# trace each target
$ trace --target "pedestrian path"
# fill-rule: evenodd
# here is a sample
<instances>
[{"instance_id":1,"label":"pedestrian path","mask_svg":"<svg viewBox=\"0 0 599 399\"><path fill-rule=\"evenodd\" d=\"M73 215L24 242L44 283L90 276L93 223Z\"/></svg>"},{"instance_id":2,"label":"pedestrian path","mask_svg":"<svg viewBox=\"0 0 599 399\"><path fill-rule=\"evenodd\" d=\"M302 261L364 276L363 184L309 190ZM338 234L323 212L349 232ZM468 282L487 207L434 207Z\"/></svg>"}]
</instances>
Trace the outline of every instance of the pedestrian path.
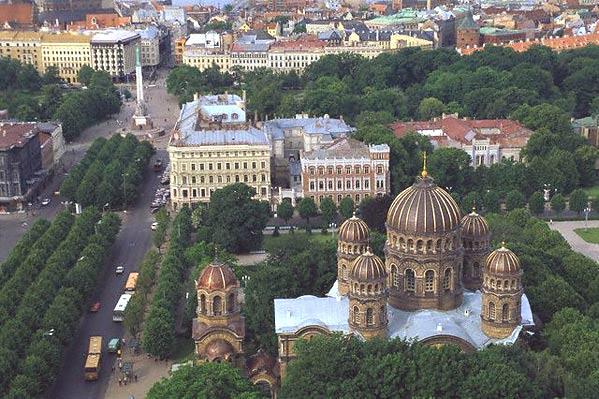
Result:
<instances>
[{"instance_id":1,"label":"pedestrian path","mask_svg":"<svg viewBox=\"0 0 599 399\"><path fill-rule=\"evenodd\" d=\"M599 261L599 244L586 243L574 230L587 226L590 228L599 228L599 220L591 220L587 222L583 221L570 221L550 222L549 227L553 230L560 232L570 245L574 251L578 252L596 261Z\"/></svg>"}]
</instances>

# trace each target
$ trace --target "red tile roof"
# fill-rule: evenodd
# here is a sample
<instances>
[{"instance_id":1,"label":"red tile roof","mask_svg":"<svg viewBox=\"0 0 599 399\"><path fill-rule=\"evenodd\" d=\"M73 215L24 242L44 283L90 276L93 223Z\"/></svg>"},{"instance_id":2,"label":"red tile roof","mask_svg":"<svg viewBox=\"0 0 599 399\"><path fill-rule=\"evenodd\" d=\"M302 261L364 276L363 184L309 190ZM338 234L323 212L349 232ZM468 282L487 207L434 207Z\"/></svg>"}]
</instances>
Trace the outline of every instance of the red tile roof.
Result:
<instances>
[{"instance_id":1,"label":"red tile roof","mask_svg":"<svg viewBox=\"0 0 599 399\"><path fill-rule=\"evenodd\" d=\"M397 122L391 125L391 127L397 137L401 137L411 131L420 132L426 130L439 130L442 132L440 136L434 136L430 139L435 141L441 146L447 145L451 141L466 145L469 145L473 139L490 139L492 144L498 144L504 147L520 147L524 146L533 132L519 124L518 122L508 119L468 120L457 118L453 116L449 116L444 118L431 121L401 122Z\"/></svg>"},{"instance_id":2,"label":"red tile roof","mask_svg":"<svg viewBox=\"0 0 599 399\"><path fill-rule=\"evenodd\" d=\"M3 24L7 22L16 22L20 24L33 24L33 8L31 4L0 4L0 24Z\"/></svg>"},{"instance_id":3,"label":"red tile roof","mask_svg":"<svg viewBox=\"0 0 599 399\"><path fill-rule=\"evenodd\" d=\"M0 150L7 150L13 147L23 147L37 132L36 123L0 123Z\"/></svg>"},{"instance_id":4,"label":"red tile roof","mask_svg":"<svg viewBox=\"0 0 599 399\"><path fill-rule=\"evenodd\" d=\"M523 52L535 45L541 45L549 47L556 51L562 51L577 48L584 47L592 44L599 45L599 33L592 33L585 35L543 38L532 40L513 42L503 44L502 46L511 48L518 52ZM483 50L485 46L472 46L474 47L459 48L458 52L463 55L470 55L476 51Z\"/></svg>"}]
</instances>

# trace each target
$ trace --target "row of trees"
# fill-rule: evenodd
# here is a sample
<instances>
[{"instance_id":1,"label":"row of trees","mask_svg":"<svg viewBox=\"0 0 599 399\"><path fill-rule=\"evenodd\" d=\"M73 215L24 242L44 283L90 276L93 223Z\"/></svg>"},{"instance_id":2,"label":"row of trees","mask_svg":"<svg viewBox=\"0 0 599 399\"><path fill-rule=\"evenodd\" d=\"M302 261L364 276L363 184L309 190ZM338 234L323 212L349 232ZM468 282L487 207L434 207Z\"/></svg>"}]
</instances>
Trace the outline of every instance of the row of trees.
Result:
<instances>
[{"instance_id":1,"label":"row of trees","mask_svg":"<svg viewBox=\"0 0 599 399\"><path fill-rule=\"evenodd\" d=\"M114 135L108 140L101 138L96 139L91 145L82 161L70 170L68 177L62 182L60 193L71 201L77 202L84 206L95 206L102 210L106 206L114 208L131 204L136 200L145 169L151 157L155 151L151 144L146 141L139 142L135 135L129 134L124 137L120 135Z\"/></svg>"},{"instance_id":2,"label":"row of trees","mask_svg":"<svg viewBox=\"0 0 599 399\"><path fill-rule=\"evenodd\" d=\"M168 250L164 254L156 287L148 315L143 328L142 348L150 355L162 358L168 357L172 351L175 340L175 336L177 316L177 309L181 299L182 289L182 284L188 271L189 267L185 259L185 251L190 242L191 226L191 210L184 206L174 219L171 229L171 236Z\"/></svg>"},{"instance_id":3,"label":"row of trees","mask_svg":"<svg viewBox=\"0 0 599 399\"><path fill-rule=\"evenodd\" d=\"M124 326L131 335L135 337L141 332L141 328L143 324L146 309L150 294L154 286L156 276L161 258L158 252L150 250L145 256L140 265L135 294L130 300L125 311L124 320Z\"/></svg>"},{"instance_id":4,"label":"row of trees","mask_svg":"<svg viewBox=\"0 0 599 399\"><path fill-rule=\"evenodd\" d=\"M89 207L69 228L65 229L68 233L56 248L52 255L45 260L43 268L33 275L34 279L21 297L12 297L15 303L14 317L4 322L0 330L0 352L2 352L1 389L5 396L11 398L38 396L53 383L61 364L61 353L76 333L76 325L84 309L87 297L95 287L95 278L100 269L120 226L120 220L114 214L107 214L99 221L99 211ZM56 222L72 216L63 212L47 231L50 232Z\"/></svg>"},{"instance_id":5,"label":"row of trees","mask_svg":"<svg viewBox=\"0 0 599 399\"><path fill-rule=\"evenodd\" d=\"M322 223L322 228L327 229L331 223L336 222L339 216L344 220L351 217L355 208L355 203L351 197L346 197L342 199L338 207L332 199L327 197L323 198L318 207L312 198L307 197L300 200L295 208L294 208L289 200L282 201L277 207L277 216L282 219L287 223L293 216L295 209L301 217L306 220L306 228L310 232L310 219L315 217L320 214Z\"/></svg>"}]
</instances>

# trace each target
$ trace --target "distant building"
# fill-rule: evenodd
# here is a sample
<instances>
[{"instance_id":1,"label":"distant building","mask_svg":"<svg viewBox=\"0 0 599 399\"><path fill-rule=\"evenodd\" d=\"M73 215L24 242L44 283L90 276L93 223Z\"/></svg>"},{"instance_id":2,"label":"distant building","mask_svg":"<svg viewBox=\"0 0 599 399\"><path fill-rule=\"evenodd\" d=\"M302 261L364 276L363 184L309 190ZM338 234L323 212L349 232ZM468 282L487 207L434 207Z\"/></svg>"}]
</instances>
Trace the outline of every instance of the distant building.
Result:
<instances>
[{"instance_id":1,"label":"distant building","mask_svg":"<svg viewBox=\"0 0 599 399\"><path fill-rule=\"evenodd\" d=\"M462 18L460 22L456 25L456 46L459 48L470 46L478 46L480 43L480 29L474 20L471 13L467 12Z\"/></svg>"},{"instance_id":2,"label":"distant building","mask_svg":"<svg viewBox=\"0 0 599 399\"><path fill-rule=\"evenodd\" d=\"M135 70L135 48L141 45L140 34L124 30L115 30L94 34L91 40L92 67L96 70L103 70L109 73L113 78L122 79L126 76L132 74Z\"/></svg>"},{"instance_id":3,"label":"distant building","mask_svg":"<svg viewBox=\"0 0 599 399\"><path fill-rule=\"evenodd\" d=\"M18 60L22 63L32 65L40 72L42 64L41 47L42 34L35 32L26 32L20 31L16 32L10 31L0 32L0 57L6 57Z\"/></svg>"},{"instance_id":4,"label":"distant building","mask_svg":"<svg viewBox=\"0 0 599 399\"><path fill-rule=\"evenodd\" d=\"M0 206L4 211L9 210L21 209L35 193L45 174L42 167L42 150L39 132L35 122L28 122L24 123L0 123Z\"/></svg>"},{"instance_id":5,"label":"distant building","mask_svg":"<svg viewBox=\"0 0 599 399\"><path fill-rule=\"evenodd\" d=\"M242 182L256 189L256 198L262 200L270 200L271 172L271 148L267 135L261 130L248 126L245 120L245 105L242 99L233 95L217 96L197 97L191 102L184 104L169 143L168 150L171 167L170 185L172 206L176 210L184 204L191 204L201 202L209 202L213 192L233 183Z\"/></svg>"},{"instance_id":6,"label":"distant building","mask_svg":"<svg viewBox=\"0 0 599 399\"><path fill-rule=\"evenodd\" d=\"M0 29L10 28L12 30L17 30L15 29L24 30L33 29L35 25L35 11L33 5L25 3L17 4L4 3L0 5Z\"/></svg>"},{"instance_id":7,"label":"distant building","mask_svg":"<svg viewBox=\"0 0 599 399\"><path fill-rule=\"evenodd\" d=\"M527 143L533 131L524 127L517 122L509 119L477 120L460 119L452 115L430 121L402 122L393 123L391 127L397 137L402 137L411 131L428 137L434 147L447 147L460 148L470 155L472 164L476 167L483 165L488 166L506 160L521 161L520 151Z\"/></svg>"},{"instance_id":8,"label":"distant building","mask_svg":"<svg viewBox=\"0 0 599 399\"><path fill-rule=\"evenodd\" d=\"M572 126L575 132L582 136L587 140L588 144L595 147L599 147L599 120L595 117L590 116L585 118L577 119L572 121Z\"/></svg>"},{"instance_id":9,"label":"distant building","mask_svg":"<svg viewBox=\"0 0 599 399\"><path fill-rule=\"evenodd\" d=\"M313 199L318 205L322 199L329 197L338 205L344 197L350 197L358 204L363 198L386 195L390 192L389 154L391 150L387 144L373 145L367 145L354 139L346 138L341 138L328 145L301 155L301 176L303 197Z\"/></svg>"},{"instance_id":10,"label":"distant building","mask_svg":"<svg viewBox=\"0 0 599 399\"><path fill-rule=\"evenodd\" d=\"M42 64L41 73L45 73L50 66L55 66L58 70L59 76L68 83L74 83L78 82L78 71L85 65L90 66L91 58L91 50L90 37L86 35L65 33L50 35L44 35L42 41L41 46Z\"/></svg>"}]
</instances>

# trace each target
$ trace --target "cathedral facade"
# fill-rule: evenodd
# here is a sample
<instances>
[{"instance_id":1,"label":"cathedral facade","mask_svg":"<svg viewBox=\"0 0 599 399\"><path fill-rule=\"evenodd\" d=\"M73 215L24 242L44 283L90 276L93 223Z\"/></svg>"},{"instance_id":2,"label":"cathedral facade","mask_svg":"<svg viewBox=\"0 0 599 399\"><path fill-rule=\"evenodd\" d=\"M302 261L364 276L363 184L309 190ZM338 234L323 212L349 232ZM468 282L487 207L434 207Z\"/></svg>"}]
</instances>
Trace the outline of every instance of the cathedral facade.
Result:
<instances>
[{"instance_id":1,"label":"cathedral facade","mask_svg":"<svg viewBox=\"0 0 599 399\"><path fill-rule=\"evenodd\" d=\"M387 239L384 247L385 261L373 254L369 246L369 230L365 222L355 216L345 221L339 228L337 280L325 298L308 295L292 299L275 299L275 327L278 338L281 373L283 376L287 365L295 356L294 345L300 339L305 339L317 334L330 334L336 332L355 335L367 340L375 337L414 340L430 345L453 344L465 351L474 351L491 344L511 344L516 341L522 328L533 325L531 308L521 285L522 271L517 255L504 246L491 253L489 228L485 219L474 211L462 217L459 206L447 192L435 184L424 170L416 182L397 196L388 210L386 221Z\"/></svg>"}]
</instances>

